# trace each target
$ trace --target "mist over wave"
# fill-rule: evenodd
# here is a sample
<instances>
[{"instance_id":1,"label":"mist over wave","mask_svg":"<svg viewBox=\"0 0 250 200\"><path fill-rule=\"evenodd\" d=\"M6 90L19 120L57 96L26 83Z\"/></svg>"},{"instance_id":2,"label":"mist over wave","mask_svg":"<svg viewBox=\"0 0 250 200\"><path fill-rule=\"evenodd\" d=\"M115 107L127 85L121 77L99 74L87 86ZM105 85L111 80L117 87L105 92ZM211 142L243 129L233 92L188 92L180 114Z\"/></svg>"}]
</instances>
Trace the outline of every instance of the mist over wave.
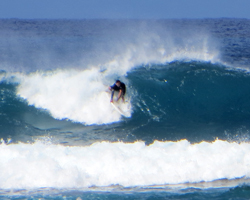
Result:
<instances>
[{"instance_id":1,"label":"mist over wave","mask_svg":"<svg viewBox=\"0 0 250 200\"><path fill-rule=\"evenodd\" d=\"M20 20L0 20L1 25L0 38L2 44L0 50L3 56L1 58L1 69L8 71L19 71L27 72L39 70L45 71L60 68L71 68L84 69L88 67L99 67L118 72L119 75L127 72L131 68L141 64L158 63L162 63L185 59L190 60L199 60L216 62L219 58L219 47L218 42L209 32L206 27L200 27L198 32L196 29L199 25L190 25L184 28L181 26L182 22L161 21L119 20L82 20L78 21L50 20L40 20L36 21ZM10 55L15 55L14 60Z\"/></svg>"}]
</instances>

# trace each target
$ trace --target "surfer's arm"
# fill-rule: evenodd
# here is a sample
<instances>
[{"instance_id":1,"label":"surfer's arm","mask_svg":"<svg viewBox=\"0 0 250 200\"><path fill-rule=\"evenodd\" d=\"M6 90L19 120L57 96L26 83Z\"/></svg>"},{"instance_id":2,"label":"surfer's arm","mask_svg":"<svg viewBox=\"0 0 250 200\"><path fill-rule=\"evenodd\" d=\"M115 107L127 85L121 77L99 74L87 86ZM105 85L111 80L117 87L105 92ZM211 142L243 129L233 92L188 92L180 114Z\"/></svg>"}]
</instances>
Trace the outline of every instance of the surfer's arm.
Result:
<instances>
[{"instance_id":1,"label":"surfer's arm","mask_svg":"<svg viewBox=\"0 0 250 200\"><path fill-rule=\"evenodd\" d=\"M119 93L117 99L118 102L121 97L122 91L120 88Z\"/></svg>"}]
</instances>

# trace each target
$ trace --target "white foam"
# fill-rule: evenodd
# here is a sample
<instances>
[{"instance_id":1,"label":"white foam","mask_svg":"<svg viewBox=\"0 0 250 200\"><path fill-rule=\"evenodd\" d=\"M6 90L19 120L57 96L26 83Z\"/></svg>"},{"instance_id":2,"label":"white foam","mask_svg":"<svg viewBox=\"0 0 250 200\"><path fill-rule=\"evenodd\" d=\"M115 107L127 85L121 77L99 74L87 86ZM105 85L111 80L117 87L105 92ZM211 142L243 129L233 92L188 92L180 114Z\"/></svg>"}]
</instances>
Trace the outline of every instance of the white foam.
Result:
<instances>
[{"instance_id":1,"label":"white foam","mask_svg":"<svg viewBox=\"0 0 250 200\"><path fill-rule=\"evenodd\" d=\"M17 94L28 101L29 105L33 105L36 107L48 110L55 119L64 119L66 118L76 122L81 122L87 124L99 124L115 122L120 120L121 116L110 104L110 99L104 94L108 87L105 83L105 78L95 67L89 70L79 71L71 70L61 71L61 70L50 73L35 73L20 76L20 83ZM113 80L111 80L109 84L113 84ZM132 113L131 109L128 113Z\"/></svg>"},{"instance_id":2,"label":"white foam","mask_svg":"<svg viewBox=\"0 0 250 200\"><path fill-rule=\"evenodd\" d=\"M211 181L219 179L234 179L244 177L249 178L250 174L250 143L242 143L240 144L217 140L212 143L203 142L198 144L191 144L185 140L175 142L160 142L156 141L147 147L143 142L127 143L120 142L112 143L107 142L95 143L90 146L80 147L45 144L41 142L37 142L33 144L0 144L0 188L37 188L42 187L65 188L75 188L95 186L108 186L117 184L125 186L141 186L184 183Z\"/></svg>"}]
</instances>

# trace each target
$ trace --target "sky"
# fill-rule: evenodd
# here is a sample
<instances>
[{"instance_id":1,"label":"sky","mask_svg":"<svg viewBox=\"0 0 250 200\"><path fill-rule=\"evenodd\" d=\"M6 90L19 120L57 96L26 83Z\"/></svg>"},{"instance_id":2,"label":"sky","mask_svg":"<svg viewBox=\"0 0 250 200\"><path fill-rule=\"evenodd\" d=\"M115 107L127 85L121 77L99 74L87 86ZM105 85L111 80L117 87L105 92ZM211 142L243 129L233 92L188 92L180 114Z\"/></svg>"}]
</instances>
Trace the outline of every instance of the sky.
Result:
<instances>
[{"instance_id":1,"label":"sky","mask_svg":"<svg viewBox=\"0 0 250 200\"><path fill-rule=\"evenodd\" d=\"M203 18L220 18L224 17L229 18L246 18L250 19L250 0L0 0L0 18L3 19L9 18L32 19L158 19Z\"/></svg>"}]
</instances>

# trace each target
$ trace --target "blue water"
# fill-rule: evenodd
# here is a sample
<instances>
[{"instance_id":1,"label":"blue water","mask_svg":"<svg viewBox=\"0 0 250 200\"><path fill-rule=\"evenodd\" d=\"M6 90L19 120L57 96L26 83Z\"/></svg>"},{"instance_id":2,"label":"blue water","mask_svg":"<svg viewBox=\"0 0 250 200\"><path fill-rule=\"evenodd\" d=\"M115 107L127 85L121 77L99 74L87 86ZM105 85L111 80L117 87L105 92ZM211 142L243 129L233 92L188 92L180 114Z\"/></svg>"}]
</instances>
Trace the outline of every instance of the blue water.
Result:
<instances>
[{"instance_id":1,"label":"blue water","mask_svg":"<svg viewBox=\"0 0 250 200\"><path fill-rule=\"evenodd\" d=\"M249 199L250 152L250 90L250 21L245 19L164 20L29 20L8 19L0 21L0 137L2 138L0 148L0 197L4 199L126 199ZM105 91L118 78L127 85L126 103L122 105L128 117L121 116L111 105Z\"/></svg>"}]
</instances>

